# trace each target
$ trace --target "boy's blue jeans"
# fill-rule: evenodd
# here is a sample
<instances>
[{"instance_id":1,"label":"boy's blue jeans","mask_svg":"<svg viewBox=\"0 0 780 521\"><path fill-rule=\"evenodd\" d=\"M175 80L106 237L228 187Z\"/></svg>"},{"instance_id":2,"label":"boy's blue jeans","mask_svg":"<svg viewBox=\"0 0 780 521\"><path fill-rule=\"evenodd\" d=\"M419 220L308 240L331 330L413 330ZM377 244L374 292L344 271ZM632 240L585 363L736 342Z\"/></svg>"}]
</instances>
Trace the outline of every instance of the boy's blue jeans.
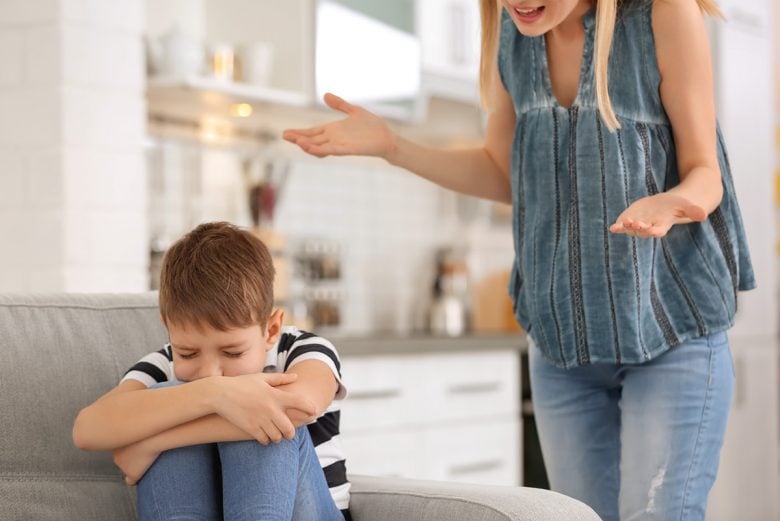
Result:
<instances>
[{"instance_id":1,"label":"boy's blue jeans","mask_svg":"<svg viewBox=\"0 0 780 521\"><path fill-rule=\"evenodd\" d=\"M294 439L264 446L256 441L225 442L184 447L163 452L138 483L137 492L139 521L175 520L180 521L282 521L344 521L343 516L332 499L307 429L304 425L297 429Z\"/></svg>"},{"instance_id":2,"label":"boy's blue jeans","mask_svg":"<svg viewBox=\"0 0 780 521\"><path fill-rule=\"evenodd\" d=\"M569 369L557 368L545 360L535 346L531 346L529 364L535 415L547 471L552 489L580 500L592 507L605 521L666 520L685 521L704 520L707 497L715 479L731 401L734 378L733 366L726 333L718 333L685 342L647 363L639 365L596 364Z\"/></svg>"}]
</instances>

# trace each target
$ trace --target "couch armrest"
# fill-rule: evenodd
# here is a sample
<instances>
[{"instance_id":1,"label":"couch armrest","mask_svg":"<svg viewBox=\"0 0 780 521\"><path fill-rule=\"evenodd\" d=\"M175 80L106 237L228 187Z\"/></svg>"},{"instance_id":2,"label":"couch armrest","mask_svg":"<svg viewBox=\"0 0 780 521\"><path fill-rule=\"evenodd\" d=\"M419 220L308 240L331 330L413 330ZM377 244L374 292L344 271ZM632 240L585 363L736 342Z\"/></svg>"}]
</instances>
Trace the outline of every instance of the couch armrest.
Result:
<instances>
[{"instance_id":1,"label":"couch armrest","mask_svg":"<svg viewBox=\"0 0 780 521\"><path fill-rule=\"evenodd\" d=\"M522 487L490 486L393 478L381 478L355 475L350 477L352 488L350 510L355 521L507 521L601 521L600 517L589 507L583 503L558 493L546 490Z\"/></svg>"}]
</instances>

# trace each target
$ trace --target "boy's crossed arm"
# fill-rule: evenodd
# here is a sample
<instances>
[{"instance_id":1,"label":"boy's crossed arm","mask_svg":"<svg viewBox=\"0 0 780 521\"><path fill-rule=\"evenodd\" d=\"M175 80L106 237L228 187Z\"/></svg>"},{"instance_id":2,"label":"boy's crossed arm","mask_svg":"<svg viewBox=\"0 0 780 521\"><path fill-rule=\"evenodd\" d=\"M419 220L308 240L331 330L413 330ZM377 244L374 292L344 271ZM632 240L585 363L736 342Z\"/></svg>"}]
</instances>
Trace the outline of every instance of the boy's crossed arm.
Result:
<instances>
[{"instance_id":1,"label":"boy's crossed arm","mask_svg":"<svg viewBox=\"0 0 780 521\"><path fill-rule=\"evenodd\" d=\"M113 450L115 462L123 470L131 484L138 480L162 451L183 446L214 442L256 439L262 443L275 442L294 436L294 428L312 421L329 406L339 386L329 366L317 360L307 360L292 366L287 373L267 374L262 373L232 377L211 377L168 388L147 390L142 383L131 380L124 382L79 413L73 431L74 443L84 450Z\"/></svg>"},{"instance_id":2,"label":"boy's crossed arm","mask_svg":"<svg viewBox=\"0 0 780 521\"><path fill-rule=\"evenodd\" d=\"M122 383L79 413L74 425L73 433L74 443L83 450L112 450L144 439L200 418L215 414L225 418L248 435L246 439L255 438L262 442L279 441L283 435L293 437L293 424L301 425L317 417L331 402L339 386L328 366L316 360L308 360L292 366L287 373L260 373L229 377L209 377L180 385L159 389L148 389L140 382L129 380Z\"/></svg>"}]
</instances>

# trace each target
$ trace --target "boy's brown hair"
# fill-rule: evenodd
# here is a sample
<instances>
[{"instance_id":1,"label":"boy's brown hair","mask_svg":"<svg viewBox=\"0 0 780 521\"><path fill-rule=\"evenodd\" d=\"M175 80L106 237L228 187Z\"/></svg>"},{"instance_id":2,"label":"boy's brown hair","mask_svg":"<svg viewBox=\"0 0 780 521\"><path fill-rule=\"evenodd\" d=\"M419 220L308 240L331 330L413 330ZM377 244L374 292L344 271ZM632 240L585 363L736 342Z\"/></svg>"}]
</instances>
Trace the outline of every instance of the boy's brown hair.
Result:
<instances>
[{"instance_id":1,"label":"boy's brown hair","mask_svg":"<svg viewBox=\"0 0 780 521\"><path fill-rule=\"evenodd\" d=\"M165 254L160 277L159 304L161 316L165 324L190 325L198 328L207 324L221 331L258 324L264 328L273 308L273 281L275 273L270 253L261 240L249 232L227 222L202 223L176 242Z\"/></svg>"}]
</instances>

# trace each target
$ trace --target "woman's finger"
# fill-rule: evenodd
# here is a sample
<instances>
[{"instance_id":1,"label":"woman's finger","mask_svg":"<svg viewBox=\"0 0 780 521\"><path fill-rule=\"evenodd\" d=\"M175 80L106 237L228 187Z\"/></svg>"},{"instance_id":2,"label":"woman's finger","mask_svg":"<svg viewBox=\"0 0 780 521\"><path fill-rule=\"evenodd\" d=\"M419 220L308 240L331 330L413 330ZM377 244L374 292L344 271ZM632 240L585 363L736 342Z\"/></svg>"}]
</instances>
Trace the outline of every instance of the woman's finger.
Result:
<instances>
[{"instance_id":1,"label":"woman's finger","mask_svg":"<svg viewBox=\"0 0 780 521\"><path fill-rule=\"evenodd\" d=\"M323 133L325 130L325 126L324 125L316 127L301 129L286 129L283 133L283 138L289 140L300 137L313 137Z\"/></svg>"},{"instance_id":2,"label":"woman's finger","mask_svg":"<svg viewBox=\"0 0 780 521\"><path fill-rule=\"evenodd\" d=\"M356 154L355 150L353 148L343 145L337 145L330 143L326 143L322 145L308 145L304 149L306 152L317 157L324 157L332 155L337 156L351 155Z\"/></svg>"},{"instance_id":3,"label":"woman's finger","mask_svg":"<svg viewBox=\"0 0 780 521\"><path fill-rule=\"evenodd\" d=\"M622 222L617 222L613 224L612 224L609 229L612 233L623 233L625 232L625 228Z\"/></svg>"},{"instance_id":4,"label":"woman's finger","mask_svg":"<svg viewBox=\"0 0 780 521\"><path fill-rule=\"evenodd\" d=\"M347 102L342 98L331 93L326 93L323 98L327 106L333 109L344 113L349 114L354 111L356 107Z\"/></svg>"},{"instance_id":5,"label":"woman's finger","mask_svg":"<svg viewBox=\"0 0 780 521\"><path fill-rule=\"evenodd\" d=\"M323 158L331 155L331 152L326 148L322 146L316 145L301 145L301 148L307 153L311 155L319 158Z\"/></svg>"},{"instance_id":6,"label":"woman's finger","mask_svg":"<svg viewBox=\"0 0 780 521\"><path fill-rule=\"evenodd\" d=\"M329 142L331 139L324 134L323 134L309 138L303 138L299 140L297 144L300 146L320 146L325 144Z\"/></svg>"}]
</instances>

